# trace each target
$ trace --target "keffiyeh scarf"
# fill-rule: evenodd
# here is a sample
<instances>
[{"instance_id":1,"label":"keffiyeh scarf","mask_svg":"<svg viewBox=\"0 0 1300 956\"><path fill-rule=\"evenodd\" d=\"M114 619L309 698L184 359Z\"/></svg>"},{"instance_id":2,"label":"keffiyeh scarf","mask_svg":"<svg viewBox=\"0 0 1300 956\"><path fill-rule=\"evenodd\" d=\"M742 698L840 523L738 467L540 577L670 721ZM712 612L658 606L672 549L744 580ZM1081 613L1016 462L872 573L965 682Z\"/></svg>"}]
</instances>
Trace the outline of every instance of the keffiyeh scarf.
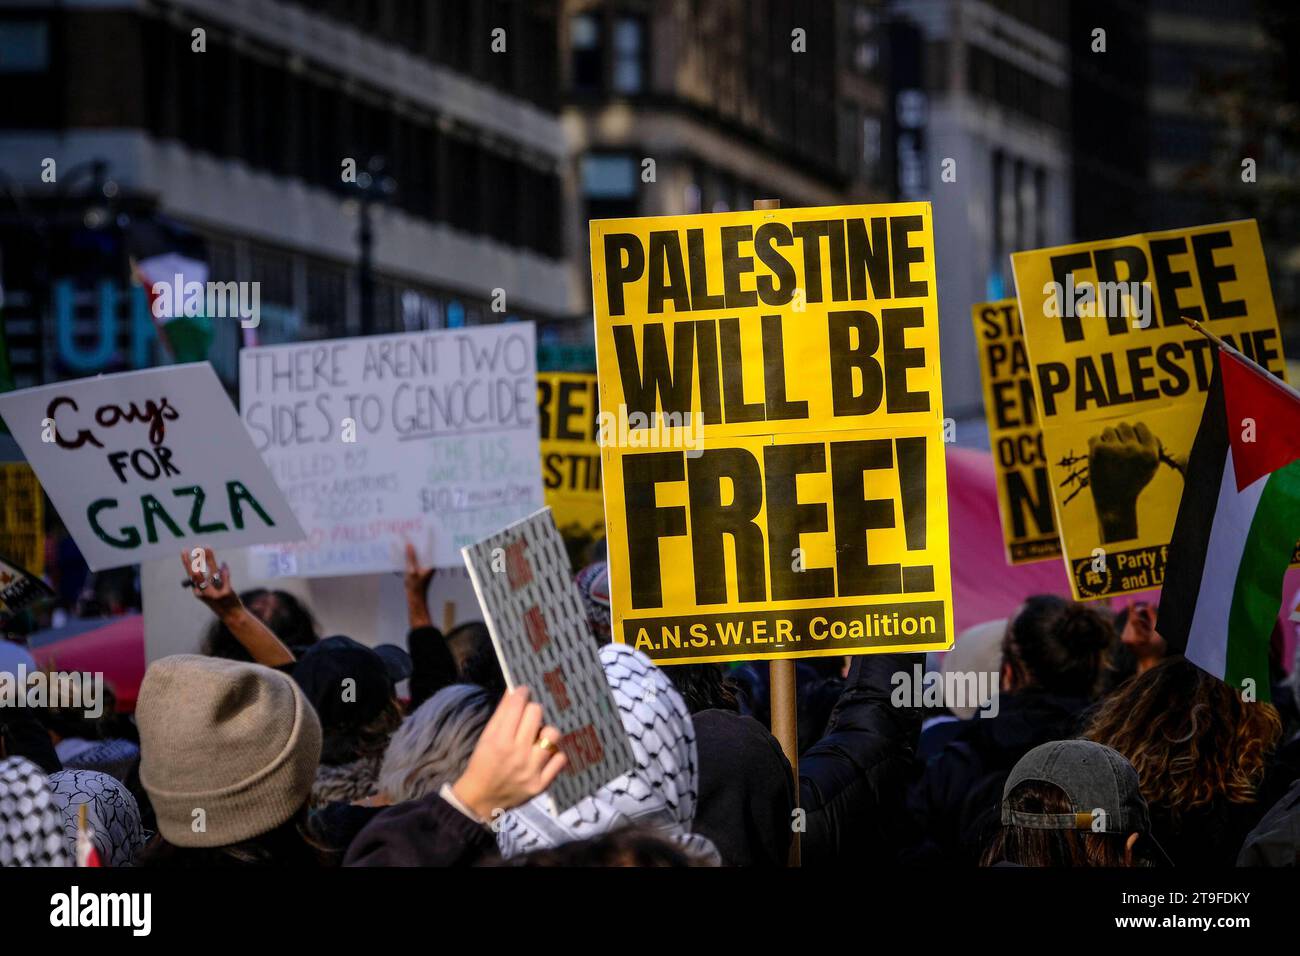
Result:
<instances>
[{"instance_id":1,"label":"keffiyeh scarf","mask_svg":"<svg viewBox=\"0 0 1300 956\"><path fill-rule=\"evenodd\" d=\"M25 758L11 757L0 762L0 867L43 867L72 865L67 851L61 817L48 780L41 770Z\"/></svg>"},{"instance_id":2,"label":"keffiyeh scarf","mask_svg":"<svg viewBox=\"0 0 1300 956\"><path fill-rule=\"evenodd\" d=\"M685 702L665 674L640 652L622 644L608 644L600 649L600 658L633 750L635 769L611 781L557 817L547 812L544 795L500 816L496 834L500 851L506 858L600 835L630 824L655 829L707 863L719 864L718 850L706 837L690 832L697 803L698 773L695 734Z\"/></svg>"}]
</instances>

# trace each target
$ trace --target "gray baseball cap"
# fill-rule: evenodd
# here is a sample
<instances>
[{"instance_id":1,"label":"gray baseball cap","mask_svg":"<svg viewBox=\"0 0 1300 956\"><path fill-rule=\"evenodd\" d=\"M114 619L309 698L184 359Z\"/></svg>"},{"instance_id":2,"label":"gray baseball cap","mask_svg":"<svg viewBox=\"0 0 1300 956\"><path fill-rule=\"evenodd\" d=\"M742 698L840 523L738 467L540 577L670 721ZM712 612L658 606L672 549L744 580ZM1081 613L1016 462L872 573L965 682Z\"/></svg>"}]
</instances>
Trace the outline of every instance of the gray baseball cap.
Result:
<instances>
[{"instance_id":1,"label":"gray baseball cap","mask_svg":"<svg viewBox=\"0 0 1300 956\"><path fill-rule=\"evenodd\" d=\"M1129 761L1119 751L1089 740L1064 740L1039 745L1028 752L1013 768L1004 786L1001 808L1001 824L1036 829L1072 829L1111 833L1150 835L1150 820L1148 806L1140 791L1138 775ZM1059 787L1066 795L1072 810L1059 813L1033 813L1012 809L1009 798L1016 787L1028 781L1044 782Z\"/></svg>"}]
</instances>

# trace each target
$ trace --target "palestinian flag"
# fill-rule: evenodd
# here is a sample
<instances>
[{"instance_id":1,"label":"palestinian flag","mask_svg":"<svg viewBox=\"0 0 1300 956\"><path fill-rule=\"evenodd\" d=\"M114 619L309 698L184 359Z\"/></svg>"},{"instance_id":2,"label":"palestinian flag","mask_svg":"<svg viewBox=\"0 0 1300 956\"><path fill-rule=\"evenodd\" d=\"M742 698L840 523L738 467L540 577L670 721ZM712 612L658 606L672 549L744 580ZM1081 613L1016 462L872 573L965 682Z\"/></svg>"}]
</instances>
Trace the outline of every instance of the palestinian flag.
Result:
<instances>
[{"instance_id":1,"label":"palestinian flag","mask_svg":"<svg viewBox=\"0 0 1300 956\"><path fill-rule=\"evenodd\" d=\"M1283 577L1300 537L1300 396L1253 362L1233 352L1219 349L1213 378L1187 468L1185 486L1171 542L1157 628L1170 647L1240 692L1246 679L1253 679L1256 700L1269 701L1269 644L1281 605Z\"/></svg>"},{"instance_id":2,"label":"palestinian flag","mask_svg":"<svg viewBox=\"0 0 1300 956\"><path fill-rule=\"evenodd\" d=\"M213 335L210 319L202 312L207 299L204 293L209 276L205 244L201 238L178 224L161 218L133 221L129 235L129 246L133 272L146 291L159 336L178 363L201 361L207 358ZM197 289L197 298L192 294Z\"/></svg>"}]
</instances>

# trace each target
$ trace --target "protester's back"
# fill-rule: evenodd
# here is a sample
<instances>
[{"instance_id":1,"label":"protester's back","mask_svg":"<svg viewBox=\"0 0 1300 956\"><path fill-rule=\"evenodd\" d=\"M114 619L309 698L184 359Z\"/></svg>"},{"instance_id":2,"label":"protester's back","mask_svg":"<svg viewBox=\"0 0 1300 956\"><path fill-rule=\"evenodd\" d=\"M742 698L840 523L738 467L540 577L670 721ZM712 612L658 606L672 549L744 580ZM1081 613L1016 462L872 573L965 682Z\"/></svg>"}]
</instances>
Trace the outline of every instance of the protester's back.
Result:
<instances>
[{"instance_id":1,"label":"protester's back","mask_svg":"<svg viewBox=\"0 0 1300 956\"><path fill-rule=\"evenodd\" d=\"M1000 699L996 716L971 718L925 767L908 800L918 831L918 845L905 855L909 861L919 863L976 863L981 851L996 830L1003 785L1013 766L1032 748L1046 742L1075 736L1080 715L1095 695L1102 671L1104 654L1114 638L1111 621L1085 606L1052 595L1032 596L1011 623L1004 640Z\"/></svg>"}]
</instances>

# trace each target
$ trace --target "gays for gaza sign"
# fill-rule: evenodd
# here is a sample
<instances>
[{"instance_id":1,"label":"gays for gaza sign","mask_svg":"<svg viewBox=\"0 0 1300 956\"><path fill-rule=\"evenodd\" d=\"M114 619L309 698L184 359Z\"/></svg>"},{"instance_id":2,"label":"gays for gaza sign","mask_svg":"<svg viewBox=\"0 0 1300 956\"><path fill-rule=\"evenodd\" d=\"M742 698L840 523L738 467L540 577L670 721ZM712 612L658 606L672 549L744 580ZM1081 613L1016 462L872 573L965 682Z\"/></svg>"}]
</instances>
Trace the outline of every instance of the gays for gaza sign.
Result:
<instances>
[{"instance_id":1,"label":"gays for gaza sign","mask_svg":"<svg viewBox=\"0 0 1300 956\"><path fill-rule=\"evenodd\" d=\"M1213 369L1213 344L1182 322L1180 314L1190 315L1272 372L1285 376L1281 342L1257 226L1253 219L1017 253L1012 256L1020 310L1041 425L1057 522L1076 598L1091 598L1158 587L1163 583L1167 548L1183 491L1184 471Z\"/></svg>"},{"instance_id":2,"label":"gays for gaza sign","mask_svg":"<svg viewBox=\"0 0 1300 956\"><path fill-rule=\"evenodd\" d=\"M92 570L96 571L164 557L175 560L181 549L202 543L215 549L302 539L303 531L247 435L210 365L205 362L82 379L0 395L0 412Z\"/></svg>"},{"instance_id":3,"label":"gays for gaza sign","mask_svg":"<svg viewBox=\"0 0 1300 956\"><path fill-rule=\"evenodd\" d=\"M600 398L602 459L615 637L666 663L948 648L952 624L941 392L930 205L909 204L777 210L591 222L591 243Z\"/></svg>"},{"instance_id":4,"label":"gays for gaza sign","mask_svg":"<svg viewBox=\"0 0 1300 956\"><path fill-rule=\"evenodd\" d=\"M321 577L389 571L402 567L402 542L411 541L439 567L457 567L461 548L542 506L538 436L534 326L529 322L332 340L240 350L241 410L245 426L309 535L303 544L258 551L254 570L261 576Z\"/></svg>"},{"instance_id":5,"label":"gays for gaza sign","mask_svg":"<svg viewBox=\"0 0 1300 956\"><path fill-rule=\"evenodd\" d=\"M1043 451L1042 433L1037 424L1032 378L1021 332L1021 323L1014 298L974 305L972 313L984 390L984 403L997 481L998 501L1008 564L1019 564L1059 557L1061 552L1056 529L1046 460Z\"/></svg>"}]
</instances>

